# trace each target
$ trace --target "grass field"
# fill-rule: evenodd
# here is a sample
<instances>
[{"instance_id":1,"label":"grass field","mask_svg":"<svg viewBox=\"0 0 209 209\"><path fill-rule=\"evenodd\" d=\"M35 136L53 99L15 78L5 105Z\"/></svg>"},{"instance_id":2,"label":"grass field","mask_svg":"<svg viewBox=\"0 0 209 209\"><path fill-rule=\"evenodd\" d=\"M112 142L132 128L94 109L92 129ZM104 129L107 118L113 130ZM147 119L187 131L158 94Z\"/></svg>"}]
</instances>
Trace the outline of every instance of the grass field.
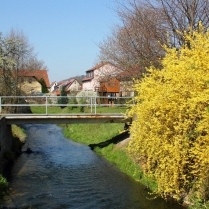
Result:
<instances>
[{"instance_id":1,"label":"grass field","mask_svg":"<svg viewBox=\"0 0 209 209\"><path fill-rule=\"evenodd\" d=\"M88 113L95 113L95 109L93 107L92 109L89 107L73 107L75 108L69 107L61 108L56 106L52 106L47 108L47 113L50 114L74 114L79 113L77 114ZM124 107L113 106L111 107L98 107L96 108L96 112L97 114L104 113L125 113L127 109L127 107L123 106ZM38 107L34 106L31 106L31 109L34 114L46 114L46 107L42 106Z\"/></svg>"}]
</instances>

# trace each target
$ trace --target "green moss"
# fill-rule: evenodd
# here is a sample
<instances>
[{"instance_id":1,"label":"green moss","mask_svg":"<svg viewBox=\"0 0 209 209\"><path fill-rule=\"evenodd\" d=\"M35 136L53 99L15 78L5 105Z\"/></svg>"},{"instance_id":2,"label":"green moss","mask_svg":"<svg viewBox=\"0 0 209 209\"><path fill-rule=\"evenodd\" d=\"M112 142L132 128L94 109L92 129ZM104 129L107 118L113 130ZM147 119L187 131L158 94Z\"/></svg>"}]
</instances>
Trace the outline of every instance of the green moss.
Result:
<instances>
[{"instance_id":1,"label":"green moss","mask_svg":"<svg viewBox=\"0 0 209 209\"><path fill-rule=\"evenodd\" d=\"M12 133L14 137L17 137L20 141L24 143L26 138L26 133L25 135L24 129L23 129L16 125L12 125Z\"/></svg>"},{"instance_id":2,"label":"green moss","mask_svg":"<svg viewBox=\"0 0 209 209\"><path fill-rule=\"evenodd\" d=\"M4 178L0 173L0 198L1 200L3 196L7 190L8 186L8 182L7 182L6 178Z\"/></svg>"}]
</instances>

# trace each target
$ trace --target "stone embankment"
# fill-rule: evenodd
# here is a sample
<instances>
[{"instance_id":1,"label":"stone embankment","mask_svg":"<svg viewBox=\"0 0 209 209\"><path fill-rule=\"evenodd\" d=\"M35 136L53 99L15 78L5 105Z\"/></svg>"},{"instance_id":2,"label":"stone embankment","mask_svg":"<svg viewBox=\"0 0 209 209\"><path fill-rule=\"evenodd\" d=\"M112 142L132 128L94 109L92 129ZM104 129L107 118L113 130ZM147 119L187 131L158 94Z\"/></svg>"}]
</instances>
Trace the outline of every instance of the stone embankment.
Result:
<instances>
[{"instance_id":1,"label":"stone embankment","mask_svg":"<svg viewBox=\"0 0 209 209\"><path fill-rule=\"evenodd\" d=\"M21 153L21 149L22 143L18 138L13 136L11 126L6 124L5 118L0 118L0 173L6 174L8 169L7 169L13 162L17 156L17 155Z\"/></svg>"}]
</instances>

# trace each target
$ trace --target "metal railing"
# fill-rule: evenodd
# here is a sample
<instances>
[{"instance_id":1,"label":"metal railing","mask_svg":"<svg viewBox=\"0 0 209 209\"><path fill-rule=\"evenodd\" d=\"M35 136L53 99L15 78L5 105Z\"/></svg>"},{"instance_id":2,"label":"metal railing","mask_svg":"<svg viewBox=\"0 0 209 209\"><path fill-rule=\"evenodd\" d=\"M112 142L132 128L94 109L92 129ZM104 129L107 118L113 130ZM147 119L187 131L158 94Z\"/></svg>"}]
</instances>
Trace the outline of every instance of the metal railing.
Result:
<instances>
[{"instance_id":1,"label":"metal railing","mask_svg":"<svg viewBox=\"0 0 209 209\"><path fill-rule=\"evenodd\" d=\"M17 97L11 96L0 96L0 115L17 114L30 114L26 109L33 109L34 107L38 107L42 109L42 112L37 114L46 114L44 115L53 114L49 111L54 107L60 107L60 110L64 108L68 108L70 112L64 114L72 114L70 110L74 108L78 108L82 109L87 108L90 114L98 114L98 110L101 111L103 107L109 107L126 108L134 104L134 97L115 97L93 96L50 96L47 95L43 96L15 96ZM80 111L79 114L85 113ZM56 112L55 114L61 114ZM115 113L110 112L113 114ZM43 110L44 107L44 112Z\"/></svg>"}]
</instances>

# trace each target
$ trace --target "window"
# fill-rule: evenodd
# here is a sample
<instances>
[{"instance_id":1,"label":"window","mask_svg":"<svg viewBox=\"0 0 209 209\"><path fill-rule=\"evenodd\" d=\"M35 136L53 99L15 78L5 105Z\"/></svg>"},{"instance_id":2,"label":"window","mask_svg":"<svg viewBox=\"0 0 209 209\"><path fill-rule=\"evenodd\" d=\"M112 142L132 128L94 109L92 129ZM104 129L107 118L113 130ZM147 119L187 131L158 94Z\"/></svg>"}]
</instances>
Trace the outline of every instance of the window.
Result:
<instances>
[{"instance_id":1,"label":"window","mask_svg":"<svg viewBox=\"0 0 209 209\"><path fill-rule=\"evenodd\" d=\"M88 72L87 73L87 77L93 77L94 76L94 72L92 71Z\"/></svg>"}]
</instances>

